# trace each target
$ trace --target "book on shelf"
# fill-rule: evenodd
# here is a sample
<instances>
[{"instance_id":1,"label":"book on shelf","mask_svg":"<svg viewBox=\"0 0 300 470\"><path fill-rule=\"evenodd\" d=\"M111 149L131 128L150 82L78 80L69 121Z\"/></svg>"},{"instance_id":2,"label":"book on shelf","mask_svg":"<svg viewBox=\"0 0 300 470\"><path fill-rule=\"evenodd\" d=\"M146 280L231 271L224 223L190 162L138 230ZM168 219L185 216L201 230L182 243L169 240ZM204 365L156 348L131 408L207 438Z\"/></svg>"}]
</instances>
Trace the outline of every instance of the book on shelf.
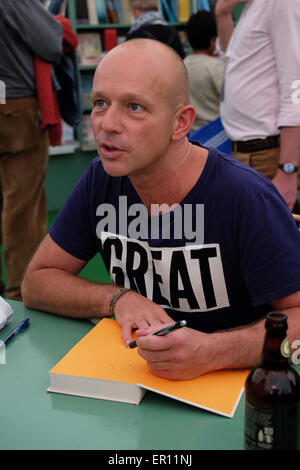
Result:
<instances>
[{"instance_id":1,"label":"book on shelf","mask_svg":"<svg viewBox=\"0 0 300 470\"><path fill-rule=\"evenodd\" d=\"M77 51L78 57L78 62L80 66L86 66L97 65L101 58L102 48L101 37L98 32L89 32L85 33L78 33L78 40L79 42Z\"/></svg>"},{"instance_id":2,"label":"book on shelf","mask_svg":"<svg viewBox=\"0 0 300 470\"><path fill-rule=\"evenodd\" d=\"M133 17L130 6L129 1L130 0L121 0L121 3L123 11L124 17L124 21L126 24L130 24L133 23Z\"/></svg>"},{"instance_id":3,"label":"book on shelf","mask_svg":"<svg viewBox=\"0 0 300 470\"><path fill-rule=\"evenodd\" d=\"M175 2L174 4L173 0L171 4L170 0L160 0L161 7L161 11L165 19L169 22L173 22L177 21L177 16L175 8Z\"/></svg>"},{"instance_id":4,"label":"book on shelf","mask_svg":"<svg viewBox=\"0 0 300 470\"><path fill-rule=\"evenodd\" d=\"M118 44L117 31L115 28L109 28L111 29L106 29L104 32L104 45L105 51L108 51L115 47Z\"/></svg>"},{"instance_id":5,"label":"book on shelf","mask_svg":"<svg viewBox=\"0 0 300 470\"><path fill-rule=\"evenodd\" d=\"M89 24L89 18L87 2L86 0L75 0L76 16L76 20L77 24Z\"/></svg>"},{"instance_id":6,"label":"book on shelf","mask_svg":"<svg viewBox=\"0 0 300 470\"><path fill-rule=\"evenodd\" d=\"M133 21L132 15L129 4L129 0L76 0L76 20L77 24L82 25L86 24L89 25L125 23L131 24ZM51 0L54 1L62 1L60 0Z\"/></svg>"},{"instance_id":7,"label":"book on shelf","mask_svg":"<svg viewBox=\"0 0 300 470\"><path fill-rule=\"evenodd\" d=\"M67 0L44 0L43 2L45 9L47 9L51 14L55 15L59 14L65 16L66 16L67 6Z\"/></svg>"},{"instance_id":8,"label":"book on shelf","mask_svg":"<svg viewBox=\"0 0 300 470\"><path fill-rule=\"evenodd\" d=\"M116 8L115 9L114 1L112 0L105 0L106 10L107 23L112 23L114 24L119 23L119 20Z\"/></svg>"},{"instance_id":9,"label":"book on shelf","mask_svg":"<svg viewBox=\"0 0 300 470\"><path fill-rule=\"evenodd\" d=\"M87 8L88 14L89 24L94 25L100 24L99 23L97 8L95 1L96 0L86 0L87 4Z\"/></svg>"},{"instance_id":10,"label":"book on shelf","mask_svg":"<svg viewBox=\"0 0 300 470\"><path fill-rule=\"evenodd\" d=\"M126 23L125 18L122 2L121 0L113 0L114 2L114 6L116 10L119 22L120 23Z\"/></svg>"},{"instance_id":11,"label":"book on shelf","mask_svg":"<svg viewBox=\"0 0 300 470\"><path fill-rule=\"evenodd\" d=\"M96 150L96 146L92 127L90 114L84 114L82 118L82 141L81 146L82 150L86 151L91 150Z\"/></svg>"},{"instance_id":12,"label":"book on shelf","mask_svg":"<svg viewBox=\"0 0 300 470\"><path fill-rule=\"evenodd\" d=\"M197 407L228 417L233 417L236 408L242 395L246 378L249 372L248 370L225 370L208 373L191 380L169 380L154 376L148 369L146 361L138 354L137 349L130 349L123 344L122 339L121 328L115 319L104 318L95 326L49 371L50 381L48 391L70 395L81 396L135 404L139 404L148 390Z\"/></svg>"},{"instance_id":13,"label":"book on shelf","mask_svg":"<svg viewBox=\"0 0 300 470\"><path fill-rule=\"evenodd\" d=\"M196 6L195 11L199 10L209 11L207 12L211 11L211 5L209 0L197 0L197 2Z\"/></svg>"},{"instance_id":14,"label":"book on shelf","mask_svg":"<svg viewBox=\"0 0 300 470\"><path fill-rule=\"evenodd\" d=\"M96 7L99 23L106 23L106 11L105 0L95 0Z\"/></svg>"},{"instance_id":15,"label":"book on shelf","mask_svg":"<svg viewBox=\"0 0 300 470\"><path fill-rule=\"evenodd\" d=\"M179 0L178 16L178 20L185 23L189 20L190 14L189 0Z\"/></svg>"},{"instance_id":16,"label":"book on shelf","mask_svg":"<svg viewBox=\"0 0 300 470\"><path fill-rule=\"evenodd\" d=\"M81 73L81 87L82 105L84 110L89 110L91 107L91 102L90 97L92 89L93 80L94 72L92 72L88 71L88 72Z\"/></svg>"}]
</instances>

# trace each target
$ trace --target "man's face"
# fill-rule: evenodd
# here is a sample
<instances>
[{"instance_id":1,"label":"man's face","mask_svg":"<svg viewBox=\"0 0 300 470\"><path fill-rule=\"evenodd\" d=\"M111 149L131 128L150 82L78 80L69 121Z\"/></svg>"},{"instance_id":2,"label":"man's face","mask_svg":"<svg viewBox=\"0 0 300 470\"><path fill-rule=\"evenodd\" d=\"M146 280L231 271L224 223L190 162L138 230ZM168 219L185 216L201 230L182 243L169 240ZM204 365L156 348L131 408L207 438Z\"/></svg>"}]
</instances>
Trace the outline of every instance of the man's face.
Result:
<instances>
[{"instance_id":1,"label":"man's face","mask_svg":"<svg viewBox=\"0 0 300 470\"><path fill-rule=\"evenodd\" d=\"M92 97L92 125L98 151L105 170L109 174L113 176L129 175L133 177L140 174L151 175L168 150L175 120L175 110L170 101L167 85L161 77L161 71L164 65L151 60L146 56L136 56L140 51L135 53L124 48L122 52L105 58L98 68L94 78Z\"/></svg>"}]
</instances>

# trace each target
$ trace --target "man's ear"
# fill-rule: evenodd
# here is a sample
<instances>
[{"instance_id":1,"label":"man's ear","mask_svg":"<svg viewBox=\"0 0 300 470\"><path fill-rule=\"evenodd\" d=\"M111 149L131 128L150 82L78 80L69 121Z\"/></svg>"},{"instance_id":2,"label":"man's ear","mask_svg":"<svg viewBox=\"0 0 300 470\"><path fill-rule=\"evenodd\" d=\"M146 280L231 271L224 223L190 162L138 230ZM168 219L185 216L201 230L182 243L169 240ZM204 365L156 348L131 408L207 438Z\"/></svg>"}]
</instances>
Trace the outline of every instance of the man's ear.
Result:
<instances>
[{"instance_id":1,"label":"man's ear","mask_svg":"<svg viewBox=\"0 0 300 470\"><path fill-rule=\"evenodd\" d=\"M194 122L196 115L195 108L191 105L187 105L182 107L177 111L177 115L174 124L174 128L172 136L172 141L176 142L184 138L188 133L191 127Z\"/></svg>"}]
</instances>

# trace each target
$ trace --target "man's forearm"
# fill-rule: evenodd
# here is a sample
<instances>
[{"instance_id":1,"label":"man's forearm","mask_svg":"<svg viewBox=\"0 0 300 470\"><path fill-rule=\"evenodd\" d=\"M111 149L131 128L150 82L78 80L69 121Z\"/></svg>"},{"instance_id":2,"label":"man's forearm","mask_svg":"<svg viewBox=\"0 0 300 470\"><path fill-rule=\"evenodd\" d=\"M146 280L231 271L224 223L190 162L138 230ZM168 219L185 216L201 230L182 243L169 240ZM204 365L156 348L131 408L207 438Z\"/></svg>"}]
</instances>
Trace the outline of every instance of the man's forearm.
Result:
<instances>
[{"instance_id":1,"label":"man's forearm","mask_svg":"<svg viewBox=\"0 0 300 470\"><path fill-rule=\"evenodd\" d=\"M300 152L300 126L296 127L282 127L280 130L280 158L279 162L283 164L283 163L290 162L297 166L299 164Z\"/></svg>"},{"instance_id":2,"label":"man's forearm","mask_svg":"<svg viewBox=\"0 0 300 470\"><path fill-rule=\"evenodd\" d=\"M224 332L220 332L212 334L212 344L216 344L216 350L211 352L214 356L213 359L215 363L216 369L245 368L250 368L260 364L262 357L262 351L265 334L265 318L256 323L243 327ZM300 313L299 308L292 308L284 311L288 317L288 335L289 345L291 346L294 340L300 339Z\"/></svg>"},{"instance_id":3,"label":"man's forearm","mask_svg":"<svg viewBox=\"0 0 300 470\"><path fill-rule=\"evenodd\" d=\"M280 131L280 152L279 163L283 164L289 162L297 166L299 165L300 149L300 127L282 127ZM298 173L287 174L278 168L278 169L272 181L286 201L290 209L292 211L297 197L298 181Z\"/></svg>"},{"instance_id":4,"label":"man's forearm","mask_svg":"<svg viewBox=\"0 0 300 470\"><path fill-rule=\"evenodd\" d=\"M234 29L234 26L232 18L231 13L224 14L222 13L218 14L216 9L216 19L218 36L219 40L219 44L222 52L225 53L227 49L228 45Z\"/></svg>"},{"instance_id":5,"label":"man's forearm","mask_svg":"<svg viewBox=\"0 0 300 470\"><path fill-rule=\"evenodd\" d=\"M119 288L115 285L93 282L59 269L52 268L46 269L36 270L23 284L22 289L23 299L26 306L30 308L46 311L59 315L85 319L92 318L98 318L104 316L109 315L109 301L111 297Z\"/></svg>"}]
</instances>

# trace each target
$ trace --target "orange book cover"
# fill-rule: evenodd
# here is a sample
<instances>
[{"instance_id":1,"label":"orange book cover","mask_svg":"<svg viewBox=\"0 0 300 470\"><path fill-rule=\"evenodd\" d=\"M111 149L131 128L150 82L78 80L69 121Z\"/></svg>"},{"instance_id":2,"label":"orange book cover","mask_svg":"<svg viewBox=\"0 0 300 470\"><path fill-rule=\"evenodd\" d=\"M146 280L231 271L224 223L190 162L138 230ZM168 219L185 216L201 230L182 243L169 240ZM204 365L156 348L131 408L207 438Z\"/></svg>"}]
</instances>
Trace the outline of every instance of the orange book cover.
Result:
<instances>
[{"instance_id":1,"label":"orange book cover","mask_svg":"<svg viewBox=\"0 0 300 470\"><path fill-rule=\"evenodd\" d=\"M85 336L50 370L50 386L47 391L119 401L138 404L147 390L152 391L195 406L229 417L233 417L235 410L242 395L246 378L249 372L248 370L225 370L209 373L194 379L177 381L169 380L154 376L148 369L146 361L140 357L136 349L127 348L122 341L121 329L116 320L104 318Z\"/></svg>"}]
</instances>

